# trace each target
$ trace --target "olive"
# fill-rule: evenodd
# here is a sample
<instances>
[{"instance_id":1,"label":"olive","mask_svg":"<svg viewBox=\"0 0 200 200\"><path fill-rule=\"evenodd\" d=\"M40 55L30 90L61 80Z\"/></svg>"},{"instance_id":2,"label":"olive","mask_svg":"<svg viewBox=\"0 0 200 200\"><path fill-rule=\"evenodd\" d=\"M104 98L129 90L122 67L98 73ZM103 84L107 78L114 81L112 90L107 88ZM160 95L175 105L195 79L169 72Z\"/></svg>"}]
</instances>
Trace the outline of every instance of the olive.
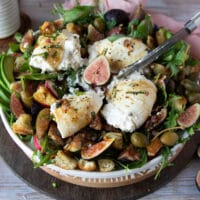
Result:
<instances>
[{"instance_id":1,"label":"olive","mask_svg":"<svg viewBox=\"0 0 200 200\"><path fill-rule=\"evenodd\" d=\"M121 132L109 132L105 134L103 138L104 139L111 138L115 139L113 143L112 144L113 147L117 149L122 149L123 147L123 136Z\"/></svg>"},{"instance_id":2,"label":"olive","mask_svg":"<svg viewBox=\"0 0 200 200\"><path fill-rule=\"evenodd\" d=\"M72 22L71 22L67 24L66 27L67 31L71 33L73 33L80 34L81 32L81 28L79 26Z\"/></svg>"},{"instance_id":3,"label":"olive","mask_svg":"<svg viewBox=\"0 0 200 200\"><path fill-rule=\"evenodd\" d=\"M175 89L176 93L179 95L184 95L185 93L185 89L182 85L178 85Z\"/></svg>"},{"instance_id":4,"label":"olive","mask_svg":"<svg viewBox=\"0 0 200 200\"><path fill-rule=\"evenodd\" d=\"M95 18L93 24L98 31L103 32L104 32L105 28L105 24L102 18L98 17L99 18Z\"/></svg>"},{"instance_id":5,"label":"olive","mask_svg":"<svg viewBox=\"0 0 200 200\"><path fill-rule=\"evenodd\" d=\"M191 81L197 82L199 78L199 73L197 72L192 72L194 73L190 73L190 76L189 74L188 79L193 80Z\"/></svg>"},{"instance_id":6,"label":"olive","mask_svg":"<svg viewBox=\"0 0 200 200\"><path fill-rule=\"evenodd\" d=\"M200 93L188 93L187 98L188 96L188 101L192 104L196 103L200 103Z\"/></svg>"},{"instance_id":7,"label":"olive","mask_svg":"<svg viewBox=\"0 0 200 200\"><path fill-rule=\"evenodd\" d=\"M154 63L151 67L155 75L160 74L164 75L165 73L166 75L166 70L165 66L162 65L157 63Z\"/></svg>"},{"instance_id":8,"label":"olive","mask_svg":"<svg viewBox=\"0 0 200 200\"><path fill-rule=\"evenodd\" d=\"M167 82L166 89L167 93L174 93L175 89L176 86L174 81L171 79L169 79L168 84Z\"/></svg>"},{"instance_id":9,"label":"olive","mask_svg":"<svg viewBox=\"0 0 200 200\"><path fill-rule=\"evenodd\" d=\"M179 112L183 111L186 105L187 101L185 97L183 96L177 96L171 103L172 105L171 106L178 111L181 111Z\"/></svg>"},{"instance_id":10,"label":"olive","mask_svg":"<svg viewBox=\"0 0 200 200\"><path fill-rule=\"evenodd\" d=\"M42 108L42 106L40 104L33 100L31 108L31 115L34 117L36 117L38 113Z\"/></svg>"},{"instance_id":11,"label":"olive","mask_svg":"<svg viewBox=\"0 0 200 200\"><path fill-rule=\"evenodd\" d=\"M164 144L168 146L172 146L175 145L179 138L177 134L175 132L169 131L164 133L163 134L160 138L160 141Z\"/></svg>"},{"instance_id":12,"label":"olive","mask_svg":"<svg viewBox=\"0 0 200 200\"><path fill-rule=\"evenodd\" d=\"M143 72L146 77L150 79L153 75L153 73L152 69L148 66L146 67L144 67Z\"/></svg>"},{"instance_id":13,"label":"olive","mask_svg":"<svg viewBox=\"0 0 200 200\"><path fill-rule=\"evenodd\" d=\"M156 40L158 45L159 45L165 41L166 40L165 33L165 29L164 28L160 28L156 33Z\"/></svg>"},{"instance_id":14,"label":"olive","mask_svg":"<svg viewBox=\"0 0 200 200\"><path fill-rule=\"evenodd\" d=\"M197 83L192 81L188 79L185 79L181 81L181 83L185 88L187 90L194 92L200 92L200 88L197 84Z\"/></svg>"},{"instance_id":15,"label":"olive","mask_svg":"<svg viewBox=\"0 0 200 200\"><path fill-rule=\"evenodd\" d=\"M155 48L155 39L150 35L147 36L147 41L146 42L147 46L151 49Z\"/></svg>"},{"instance_id":16,"label":"olive","mask_svg":"<svg viewBox=\"0 0 200 200\"><path fill-rule=\"evenodd\" d=\"M149 142L147 136L142 133L138 132L136 132L132 134L131 137L131 143L136 147L142 147L140 148L145 147L147 146Z\"/></svg>"},{"instance_id":17,"label":"olive","mask_svg":"<svg viewBox=\"0 0 200 200\"><path fill-rule=\"evenodd\" d=\"M183 80L184 78L185 80L186 73L185 75L185 71L181 71L174 77L175 79L175 81L179 82Z\"/></svg>"},{"instance_id":18,"label":"olive","mask_svg":"<svg viewBox=\"0 0 200 200\"><path fill-rule=\"evenodd\" d=\"M27 92L24 90L20 92L21 99L23 103L27 108L31 108L33 100L32 95L31 95Z\"/></svg>"},{"instance_id":19,"label":"olive","mask_svg":"<svg viewBox=\"0 0 200 200\"><path fill-rule=\"evenodd\" d=\"M120 24L126 24L124 25L128 24L129 20L129 14L123 10L119 9L112 9L108 11L107 11L104 15L105 20L109 22L114 21L117 23L115 24L116 26Z\"/></svg>"}]
</instances>

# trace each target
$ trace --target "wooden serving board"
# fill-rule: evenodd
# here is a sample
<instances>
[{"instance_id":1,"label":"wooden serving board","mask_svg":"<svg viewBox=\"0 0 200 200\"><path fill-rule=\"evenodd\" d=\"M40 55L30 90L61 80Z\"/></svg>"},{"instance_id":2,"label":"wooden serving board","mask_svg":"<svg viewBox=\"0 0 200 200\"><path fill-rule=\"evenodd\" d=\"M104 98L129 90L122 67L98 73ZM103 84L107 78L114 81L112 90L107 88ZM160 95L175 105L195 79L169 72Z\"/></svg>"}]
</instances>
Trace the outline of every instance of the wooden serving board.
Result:
<instances>
[{"instance_id":1,"label":"wooden serving board","mask_svg":"<svg viewBox=\"0 0 200 200\"><path fill-rule=\"evenodd\" d=\"M185 146L183 150L174 161L174 166L164 169L160 177L156 180L152 177L138 183L126 186L114 188L105 188L107 189L99 188L91 188L79 186L67 183L57 179L49 175L40 169L39 168L35 169L34 168L32 163L15 143L14 143L5 129L3 124L0 119L0 127L2 127L0 131L0 153L3 158L13 171L29 185L43 193L57 199L64 200L68 199L73 200L85 200L83 199L92 200L95 198L97 200L107 199L112 200L118 199L129 200L129 199L133 200L146 195L154 191L163 186L175 177L186 165L192 158L200 141L200 132L196 133L193 137ZM56 188L51 187L53 182L56 182L57 186Z\"/></svg>"}]
</instances>

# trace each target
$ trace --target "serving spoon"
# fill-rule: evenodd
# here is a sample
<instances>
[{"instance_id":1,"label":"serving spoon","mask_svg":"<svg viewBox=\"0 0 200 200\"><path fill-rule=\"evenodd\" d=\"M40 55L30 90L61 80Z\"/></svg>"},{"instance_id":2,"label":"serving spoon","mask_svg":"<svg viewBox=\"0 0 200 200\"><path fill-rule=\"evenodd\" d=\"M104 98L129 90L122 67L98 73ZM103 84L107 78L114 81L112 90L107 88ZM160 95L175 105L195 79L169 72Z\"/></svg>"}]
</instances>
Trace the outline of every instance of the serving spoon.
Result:
<instances>
[{"instance_id":1,"label":"serving spoon","mask_svg":"<svg viewBox=\"0 0 200 200\"><path fill-rule=\"evenodd\" d=\"M200 12L199 12L195 15L189 20L184 24L184 27L174 34L171 38L167 40L163 43L154 49L150 51L147 55L137 61L136 62L129 65L120 71L118 75L117 76L118 79L124 78L131 74L133 72L147 66L159 58L159 56L166 52L169 48L173 46L176 42L192 33L199 25L200 27Z\"/></svg>"}]
</instances>

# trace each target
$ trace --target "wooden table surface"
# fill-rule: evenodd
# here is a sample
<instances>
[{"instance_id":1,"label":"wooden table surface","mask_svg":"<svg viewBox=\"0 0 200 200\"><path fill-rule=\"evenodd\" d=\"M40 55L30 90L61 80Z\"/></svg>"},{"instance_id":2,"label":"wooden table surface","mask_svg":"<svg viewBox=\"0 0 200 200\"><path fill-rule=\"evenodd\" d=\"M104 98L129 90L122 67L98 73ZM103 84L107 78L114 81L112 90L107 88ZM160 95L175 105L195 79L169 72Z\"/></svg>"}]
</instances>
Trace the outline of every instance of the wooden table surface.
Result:
<instances>
[{"instance_id":1,"label":"wooden table surface","mask_svg":"<svg viewBox=\"0 0 200 200\"><path fill-rule=\"evenodd\" d=\"M143 200L160 200L170 200L168 199L177 200L200 200L200 194L195 185L195 177L198 170L200 170L200 160L194 156L194 159L188 164L184 170L169 183L153 193L140 199ZM52 198L40 193L29 186L25 183L11 171L11 169L6 165L1 156L0 157L0 200L51 200ZM166 14L178 20L185 20L192 16L196 11L200 11L200 0L156 0L152 1L149 0L147 4L147 8L153 9ZM31 18L33 27L36 29L44 20L53 19L51 12L52 7L53 3L63 1L50 0L52 1L44 0L20 0L20 7L21 11L26 12Z\"/></svg>"}]
</instances>

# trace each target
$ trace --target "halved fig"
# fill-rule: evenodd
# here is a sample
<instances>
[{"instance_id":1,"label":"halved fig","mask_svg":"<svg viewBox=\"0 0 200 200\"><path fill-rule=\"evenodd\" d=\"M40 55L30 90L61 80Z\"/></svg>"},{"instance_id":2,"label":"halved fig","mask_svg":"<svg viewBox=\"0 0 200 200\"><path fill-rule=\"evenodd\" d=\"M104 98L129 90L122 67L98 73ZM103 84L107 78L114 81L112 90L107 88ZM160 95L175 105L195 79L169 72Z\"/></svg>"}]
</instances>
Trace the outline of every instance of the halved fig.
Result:
<instances>
[{"instance_id":1,"label":"halved fig","mask_svg":"<svg viewBox=\"0 0 200 200\"><path fill-rule=\"evenodd\" d=\"M89 127L95 130L102 130L103 125L102 122L101 118L99 114L96 114L93 119L89 126L91 126Z\"/></svg>"},{"instance_id":2,"label":"halved fig","mask_svg":"<svg viewBox=\"0 0 200 200\"><path fill-rule=\"evenodd\" d=\"M45 108L41 110L38 114L36 120L36 134L38 138L39 139L40 139L44 136L48 129L50 121L50 110L49 108Z\"/></svg>"},{"instance_id":3,"label":"halved fig","mask_svg":"<svg viewBox=\"0 0 200 200\"><path fill-rule=\"evenodd\" d=\"M10 104L11 112L13 113L16 118L18 118L20 115L25 113L22 103L19 96L16 92L12 92L10 100Z\"/></svg>"},{"instance_id":4,"label":"halved fig","mask_svg":"<svg viewBox=\"0 0 200 200\"><path fill-rule=\"evenodd\" d=\"M76 135L75 135L69 143L65 145L64 149L71 152L75 152L80 151L82 147L85 140L85 135L84 133L80 133Z\"/></svg>"},{"instance_id":5,"label":"halved fig","mask_svg":"<svg viewBox=\"0 0 200 200\"><path fill-rule=\"evenodd\" d=\"M50 80L46 80L45 82L45 86L51 93L54 97L58 98L58 94L56 90L55 89L55 84Z\"/></svg>"},{"instance_id":6,"label":"halved fig","mask_svg":"<svg viewBox=\"0 0 200 200\"><path fill-rule=\"evenodd\" d=\"M121 132L107 132L109 133L105 133L105 136L104 134L103 139L113 138L114 140L113 144L112 145L114 148L119 149L119 150L123 148L123 136Z\"/></svg>"},{"instance_id":7,"label":"halved fig","mask_svg":"<svg viewBox=\"0 0 200 200\"><path fill-rule=\"evenodd\" d=\"M104 34L103 34L96 29L93 25L89 24L88 29L88 38L92 43L96 41L102 40L104 38Z\"/></svg>"},{"instance_id":8,"label":"halved fig","mask_svg":"<svg viewBox=\"0 0 200 200\"><path fill-rule=\"evenodd\" d=\"M22 39L22 40L20 44L20 49L23 53L25 50L25 49L32 45L34 41L33 31L31 29L27 31Z\"/></svg>"},{"instance_id":9,"label":"halved fig","mask_svg":"<svg viewBox=\"0 0 200 200\"><path fill-rule=\"evenodd\" d=\"M12 82L10 85L10 87L11 91L19 93L23 90L22 87L21 81L15 81L17 82Z\"/></svg>"},{"instance_id":10,"label":"halved fig","mask_svg":"<svg viewBox=\"0 0 200 200\"><path fill-rule=\"evenodd\" d=\"M155 114L151 115L151 117L147 120L145 124L145 128L149 131L151 131L152 130L163 122L167 115L167 110L166 108L162 108L158 110L158 112L157 110Z\"/></svg>"},{"instance_id":11,"label":"halved fig","mask_svg":"<svg viewBox=\"0 0 200 200\"><path fill-rule=\"evenodd\" d=\"M104 55L102 55L98 57L85 69L84 74L84 79L88 84L99 85L103 85L108 82L108 81L110 78L110 68L109 63L107 59Z\"/></svg>"},{"instance_id":12,"label":"halved fig","mask_svg":"<svg viewBox=\"0 0 200 200\"><path fill-rule=\"evenodd\" d=\"M189 107L181 114L177 120L177 122L180 126L187 127L185 128L192 126L198 119L200 115L200 104L196 103L194 104Z\"/></svg>"},{"instance_id":13,"label":"halved fig","mask_svg":"<svg viewBox=\"0 0 200 200\"><path fill-rule=\"evenodd\" d=\"M44 85L40 85L36 91L37 92L34 92L33 96L34 100L38 102L39 103L44 106L49 106L47 107L51 106L51 104L55 103L57 99L54 97Z\"/></svg>"},{"instance_id":14,"label":"halved fig","mask_svg":"<svg viewBox=\"0 0 200 200\"><path fill-rule=\"evenodd\" d=\"M200 170L199 170L196 176L196 184L199 191L200 189Z\"/></svg>"},{"instance_id":15,"label":"halved fig","mask_svg":"<svg viewBox=\"0 0 200 200\"><path fill-rule=\"evenodd\" d=\"M61 136L58 131L56 123L52 122L50 125L48 133L48 137L56 144L60 146L63 146L64 145L64 141L61 137Z\"/></svg>"},{"instance_id":16,"label":"halved fig","mask_svg":"<svg viewBox=\"0 0 200 200\"><path fill-rule=\"evenodd\" d=\"M111 138L109 139L103 140L93 145L86 147L81 150L81 156L82 158L88 160L86 159L91 159L97 157L99 155L111 146L114 140L115 139Z\"/></svg>"},{"instance_id":17,"label":"halved fig","mask_svg":"<svg viewBox=\"0 0 200 200\"><path fill-rule=\"evenodd\" d=\"M133 145L129 145L124 151L122 151L118 158L119 160L128 161L133 161L138 160L140 159L140 155L139 154L136 150Z\"/></svg>"}]
</instances>

